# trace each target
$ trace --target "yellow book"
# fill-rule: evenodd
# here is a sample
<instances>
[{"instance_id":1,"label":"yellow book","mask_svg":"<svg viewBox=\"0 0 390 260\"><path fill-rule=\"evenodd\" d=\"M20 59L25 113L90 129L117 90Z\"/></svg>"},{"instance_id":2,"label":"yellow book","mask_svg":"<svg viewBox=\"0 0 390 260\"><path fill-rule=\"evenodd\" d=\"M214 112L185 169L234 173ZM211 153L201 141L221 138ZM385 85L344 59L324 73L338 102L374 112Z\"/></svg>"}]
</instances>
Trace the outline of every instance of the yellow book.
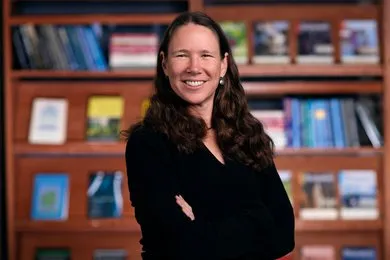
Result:
<instances>
[{"instance_id":1,"label":"yellow book","mask_svg":"<svg viewBox=\"0 0 390 260\"><path fill-rule=\"evenodd\" d=\"M114 141L119 139L120 123L123 113L124 105L124 101L123 97L119 96L103 96L91 96L88 101L87 116L88 123L87 132L87 140L94 141Z\"/></svg>"}]
</instances>

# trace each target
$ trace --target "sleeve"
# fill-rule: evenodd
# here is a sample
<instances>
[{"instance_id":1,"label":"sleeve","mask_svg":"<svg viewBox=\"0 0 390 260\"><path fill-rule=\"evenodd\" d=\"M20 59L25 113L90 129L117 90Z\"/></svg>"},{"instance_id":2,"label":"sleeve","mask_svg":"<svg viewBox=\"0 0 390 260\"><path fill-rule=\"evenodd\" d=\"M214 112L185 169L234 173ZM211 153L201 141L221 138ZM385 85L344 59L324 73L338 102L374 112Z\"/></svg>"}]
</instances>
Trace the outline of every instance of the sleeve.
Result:
<instances>
[{"instance_id":1,"label":"sleeve","mask_svg":"<svg viewBox=\"0 0 390 260\"><path fill-rule=\"evenodd\" d=\"M261 195L262 201L270 215L271 220L268 222L269 226L264 232L258 234L259 241L258 254L259 259L277 259L290 253L295 248L295 218L293 209L290 200L274 163L272 165L264 170L259 176L259 187L261 187Z\"/></svg>"},{"instance_id":2,"label":"sleeve","mask_svg":"<svg viewBox=\"0 0 390 260\"><path fill-rule=\"evenodd\" d=\"M141 226L146 223L144 217L152 215L155 220L165 232L175 239L175 248L168 250L175 253L177 259L208 259L212 260L219 259L231 259L258 252L259 233L264 232L268 234L273 232L268 227L274 227L272 217L262 203L252 205L238 214L218 222L211 222L201 218L195 214L195 221L190 220L176 203L174 196L179 194L178 186L174 177L174 162L170 156L170 151L163 139L155 135L138 133L130 136L126 148L126 162L131 202L135 209L137 220Z\"/></svg>"}]
</instances>

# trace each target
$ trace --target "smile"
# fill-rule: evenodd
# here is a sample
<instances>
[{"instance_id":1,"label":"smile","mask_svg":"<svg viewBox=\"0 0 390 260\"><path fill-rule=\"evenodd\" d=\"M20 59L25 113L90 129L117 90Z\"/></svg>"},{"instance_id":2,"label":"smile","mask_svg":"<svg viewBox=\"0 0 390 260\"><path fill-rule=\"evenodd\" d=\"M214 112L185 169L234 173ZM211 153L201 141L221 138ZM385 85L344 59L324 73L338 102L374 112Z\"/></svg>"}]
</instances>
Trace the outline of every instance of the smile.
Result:
<instances>
[{"instance_id":1,"label":"smile","mask_svg":"<svg viewBox=\"0 0 390 260\"><path fill-rule=\"evenodd\" d=\"M195 88L199 87L206 81L197 81L185 80L187 81L183 81L189 86Z\"/></svg>"}]
</instances>

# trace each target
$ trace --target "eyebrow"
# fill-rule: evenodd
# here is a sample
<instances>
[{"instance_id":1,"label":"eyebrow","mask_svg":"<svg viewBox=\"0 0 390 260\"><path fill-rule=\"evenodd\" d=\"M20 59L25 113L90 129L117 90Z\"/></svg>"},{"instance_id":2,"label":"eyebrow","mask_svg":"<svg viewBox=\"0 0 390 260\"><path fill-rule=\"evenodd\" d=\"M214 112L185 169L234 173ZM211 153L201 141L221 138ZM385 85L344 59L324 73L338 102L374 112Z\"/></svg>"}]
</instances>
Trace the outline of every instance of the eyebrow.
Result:
<instances>
[{"instance_id":1,"label":"eyebrow","mask_svg":"<svg viewBox=\"0 0 390 260\"><path fill-rule=\"evenodd\" d=\"M186 49L178 49L180 50L176 50L172 52L172 54L183 53L189 53L190 51ZM200 53L207 53L214 54L215 52L207 50L201 50Z\"/></svg>"}]
</instances>

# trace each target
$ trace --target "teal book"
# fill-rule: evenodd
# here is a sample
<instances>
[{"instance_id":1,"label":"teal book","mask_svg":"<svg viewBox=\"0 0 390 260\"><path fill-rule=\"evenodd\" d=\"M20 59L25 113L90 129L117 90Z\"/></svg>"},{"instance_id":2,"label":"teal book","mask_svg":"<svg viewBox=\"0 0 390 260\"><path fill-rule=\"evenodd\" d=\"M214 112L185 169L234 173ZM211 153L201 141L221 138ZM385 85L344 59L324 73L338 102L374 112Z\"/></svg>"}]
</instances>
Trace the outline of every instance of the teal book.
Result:
<instances>
[{"instance_id":1,"label":"teal book","mask_svg":"<svg viewBox=\"0 0 390 260\"><path fill-rule=\"evenodd\" d=\"M57 248L38 248L35 255L35 260L70 260L71 258L70 250L61 248L55 249Z\"/></svg>"},{"instance_id":2,"label":"teal book","mask_svg":"<svg viewBox=\"0 0 390 260\"><path fill-rule=\"evenodd\" d=\"M91 174L89 180L89 184L87 193L88 199L88 217L93 219L98 218L116 218L121 216L123 207L122 187L122 183L123 175L121 171L98 171Z\"/></svg>"}]
</instances>

